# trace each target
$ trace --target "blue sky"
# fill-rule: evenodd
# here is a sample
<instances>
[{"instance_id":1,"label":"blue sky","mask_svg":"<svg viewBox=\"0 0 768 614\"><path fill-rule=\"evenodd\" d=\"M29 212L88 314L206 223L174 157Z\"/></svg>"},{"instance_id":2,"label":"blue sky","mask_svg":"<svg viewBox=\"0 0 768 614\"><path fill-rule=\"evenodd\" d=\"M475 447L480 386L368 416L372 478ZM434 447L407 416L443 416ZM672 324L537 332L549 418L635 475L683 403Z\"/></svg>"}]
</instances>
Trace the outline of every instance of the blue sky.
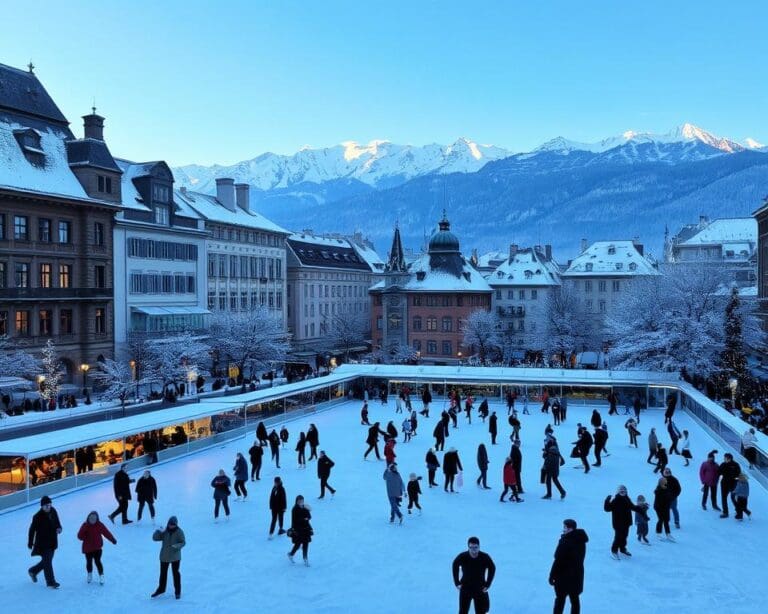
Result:
<instances>
[{"instance_id":1,"label":"blue sky","mask_svg":"<svg viewBox=\"0 0 768 614\"><path fill-rule=\"evenodd\" d=\"M165 159L172 163L232 163L268 151L292 153L303 146L322 147L349 140L385 139L404 144L448 143L461 136L523 152L557 135L589 142L630 129L663 132L687 120L722 136L768 141L765 25L768 21L767 2L510 2L354 1L148 2L76 1L64 3L29 1L4 4L0 62L20 67L33 60L37 74L80 134L80 119L95 97L99 112L107 117L107 140L114 154L136 159Z\"/></svg>"}]
</instances>

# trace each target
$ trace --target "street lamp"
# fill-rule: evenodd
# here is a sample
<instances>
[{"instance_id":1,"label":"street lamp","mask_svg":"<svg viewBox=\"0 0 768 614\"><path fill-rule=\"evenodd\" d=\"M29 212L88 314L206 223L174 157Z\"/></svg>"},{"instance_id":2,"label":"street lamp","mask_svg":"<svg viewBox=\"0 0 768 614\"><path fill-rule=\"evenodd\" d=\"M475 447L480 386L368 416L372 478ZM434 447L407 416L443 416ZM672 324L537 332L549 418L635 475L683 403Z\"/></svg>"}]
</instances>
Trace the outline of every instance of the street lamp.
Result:
<instances>
[{"instance_id":1,"label":"street lamp","mask_svg":"<svg viewBox=\"0 0 768 614\"><path fill-rule=\"evenodd\" d=\"M462 352L458 350L457 355L459 365L463 364L462 363Z\"/></svg>"},{"instance_id":2,"label":"street lamp","mask_svg":"<svg viewBox=\"0 0 768 614\"><path fill-rule=\"evenodd\" d=\"M80 369L83 375L83 387L84 391L86 390L87 386L87 374L90 368L89 364L84 363L80 365Z\"/></svg>"},{"instance_id":3,"label":"street lamp","mask_svg":"<svg viewBox=\"0 0 768 614\"><path fill-rule=\"evenodd\" d=\"M37 377L38 388L40 392L42 392L44 387L45 375L40 374Z\"/></svg>"},{"instance_id":4,"label":"street lamp","mask_svg":"<svg viewBox=\"0 0 768 614\"><path fill-rule=\"evenodd\" d=\"M736 406L736 392L738 385L738 380L735 376L728 379L728 385L730 389L731 393L732 408L735 410Z\"/></svg>"},{"instance_id":5,"label":"street lamp","mask_svg":"<svg viewBox=\"0 0 768 614\"><path fill-rule=\"evenodd\" d=\"M136 361L132 359L128 362L131 370L131 377L132 381L136 382ZM138 399L138 384L137 382L134 388L135 393L134 396L136 402Z\"/></svg>"}]
</instances>

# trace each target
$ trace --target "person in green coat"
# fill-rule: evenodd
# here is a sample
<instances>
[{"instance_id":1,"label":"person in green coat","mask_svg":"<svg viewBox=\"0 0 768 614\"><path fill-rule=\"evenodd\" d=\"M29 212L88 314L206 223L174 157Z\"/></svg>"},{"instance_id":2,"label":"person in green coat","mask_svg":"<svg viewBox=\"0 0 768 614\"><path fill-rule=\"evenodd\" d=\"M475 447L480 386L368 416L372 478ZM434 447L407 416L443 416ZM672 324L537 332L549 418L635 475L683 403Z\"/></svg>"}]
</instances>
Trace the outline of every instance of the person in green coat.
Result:
<instances>
[{"instance_id":1,"label":"person in green coat","mask_svg":"<svg viewBox=\"0 0 768 614\"><path fill-rule=\"evenodd\" d=\"M150 597L154 598L164 593L166 589L168 568L172 567L173 580L176 600L181 598L181 577L180 573L181 549L186 545L184 531L178 526L177 516L171 516L168 521L165 530L156 530L153 534L153 541L162 542L160 553L160 574L158 587Z\"/></svg>"}]
</instances>

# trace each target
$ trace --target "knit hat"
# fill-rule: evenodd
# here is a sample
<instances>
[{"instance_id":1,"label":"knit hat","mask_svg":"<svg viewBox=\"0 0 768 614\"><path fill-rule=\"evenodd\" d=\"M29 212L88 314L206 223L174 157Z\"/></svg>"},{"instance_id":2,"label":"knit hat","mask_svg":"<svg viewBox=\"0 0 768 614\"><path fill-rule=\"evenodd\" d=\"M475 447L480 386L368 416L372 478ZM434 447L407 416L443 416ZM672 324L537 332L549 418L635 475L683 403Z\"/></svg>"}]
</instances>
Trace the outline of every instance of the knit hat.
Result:
<instances>
[{"instance_id":1,"label":"knit hat","mask_svg":"<svg viewBox=\"0 0 768 614\"><path fill-rule=\"evenodd\" d=\"M177 516L172 516L168 518L167 526L178 526Z\"/></svg>"},{"instance_id":2,"label":"knit hat","mask_svg":"<svg viewBox=\"0 0 768 614\"><path fill-rule=\"evenodd\" d=\"M40 505L42 506L53 503L50 497L46 495L47 496L43 496L40 501Z\"/></svg>"}]
</instances>

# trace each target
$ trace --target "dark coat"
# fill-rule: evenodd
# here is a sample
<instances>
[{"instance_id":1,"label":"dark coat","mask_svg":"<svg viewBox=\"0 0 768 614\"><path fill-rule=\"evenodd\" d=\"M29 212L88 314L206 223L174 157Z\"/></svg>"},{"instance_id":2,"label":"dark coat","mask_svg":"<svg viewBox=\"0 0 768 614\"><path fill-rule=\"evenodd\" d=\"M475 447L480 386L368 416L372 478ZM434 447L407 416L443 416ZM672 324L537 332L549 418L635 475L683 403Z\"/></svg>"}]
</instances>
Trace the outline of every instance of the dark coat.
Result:
<instances>
[{"instance_id":1,"label":"dark coat","mask_svg":"<svg viewBox=\"0 0 768 614\"><path fill-rule=\"evenodd\" d=\"M327 455L323 455L318 458L317 465L317 472L318 478L323 479L327 479L330 477L331 469L335 464Z\"/></svg>"},{"instance_id":2,"label":"dark coat","mask_svg":"<svg viewBox=\"0 0 768 614\"><path fill-rule=\"evenodd\" d=\"M398 435L398 431L397 429L391 421L387 426L386 430L387 434L388 437L392 439L397 439Z\"/></svg>"},{"instance_id":3,"label":"dark coat","mask_svg":"<svg viewBox=\"0 0 768 614\"><path fill-rule=\"evenodd\" d=\"M135 492L136 492L138 501L153 503L157 496L157 486L154 477L150 476L149 478L141 477L137 482Z\"/></svg>"},{"instance_id":4,"label":"dark coat","mask_svg":"<svg viewBox=\"0 0 768 614\"><path fill-rule=\"evenodd\" d=\"M369 445L375 445L379 440L379 434L387 436L387 433L381 430L377 425L377 423L369 427L366 442Z\"/></svg>"},{"instance_id":5,"label":"dark coat","mask_svg":"<svg viewBox=\"0 0 768 614\"><path fill-rule=\"evenodd\" d=\"M497 434L498 432L498 427L497 425L498 417L494 414L490 416L489 421L489 433L493 434Z\"/></svg>"},{"instance_id":6,"label":"dark coat","mask_svg":"<svg viewBox=\"0 0 768 614\"><path fill-rule=\"evenodd\" d=\"M681 493L682 489L679 480L675 476L669 475L671 476L664 476L667 481L667 489L671 498L673 499L678 497Z\"/></svg>"},{"instance_id":7,"label":"dark coat","mask_svg":"<svg viewBox=\"0 0 768 614\"><path fill-rule=\"evenodd\" d=\"M587 455L589 452L593 444L593 437L585 427L579 439L576 443L580 450L583 455Z\"/></svg>"},{"instance_id":8,"label":"dark coat","mask_svg":"<svg viewBox=\"0 0 768 614\"><path fill-rule=\"evenodd\" d=\"M671 495L669 488L663 488L658 485L654 492L654 500L653 507L659 518L668 520L670 515Z\"/></svg>"},{"instance_id":9,"label":"dark coat","mask_svg":"<svg viewBox=\"0 0 768 614\"><path fill-rule=\"evenodd\" d=\"M600 450L604 449L608 439L608 432L601 428L596 428L594 436L594 443L596 450Z\"/></svg>"},{"instance_id":10,"label":"dark coat","mask_svg":"<svg viewBox=\"0 0 768 614\"><path fill-rule=\"evenodd\" d=\"M617 494L611 498L610 494L604 501L604 511L612 513L612 527L616 530L625 529L633 525L632 515L632 511L638 511L641 509L632 502L629 496Z\"/></svg>"},{"instance_id":11,"label":"dark coat","mask_svg":"<svg viewBox=\"0 0 768 614\"><path fill-rule=\"evenodd\" d=\"M45 551L52 550L56 550L58 546L58 531L62 529L56 509L51 507L50 512L47 512L41 508L33 517L28 534L28 547L32 549L32 556L40 555Z\"/></svg>"},{"instance_id":12,"label":"dark coat","mask_svg":"<svg viewBox=\"0 0 768 614\"><path fill-rule=\"evenodd\" d=\"M585 531L581 529L576 529L562 535L554 554L554 559L549 576L549 581L558 591L566 593L583 593L584 562L588 537Z\"/></svg>"},{"instance_id":13,"label":"dark coat","mask_svg":"<svg viewBox=\"0 0 768 614\"><path fill-rule=\"evenodd\" d=\"M463 470L463 468L457 452L455 451L449 451L445 453L443 463L443 470L444 474L449 475L456 475L459 471Z\"/></svg>"},{"instance_id":14,"label":"dark coat","mask_svg":"<svg viewBox=\"0 0 768 614\"><path fill-rule=\"evenodd\" d=\"M231 482L229 477L225 475L221 476L218 475L212 479L210 486L214 488L213 499L226 499L230 494L230 490Z\"/></svg>"},{"instance_id":15,"label":"dark coat","mask_svg":"<svg viewBox=\"0 0 768 614\"><path fill-rule=\"evenodd\" d=\"M736 480L741 472L740 466L736 461L732 460L730 461L726 461L720 464L718 468L718 473L721 478L721 488L724 488L728 491L733 490L736 484Z\"/></svg>"},{"instance_id":16,"label":"dark coat","mask_svg":"<svg viewBox=\"0 0 768 614\"><path fill-rule=\"evenodd\" d=\"M257 426L256 432L256 436L260 441L269 439L266 428L263 422L259 422Z\"/></svg>"},{"instance_id":17,"label":"dark coat","mask_svg":"<svg viewBox=\"0 0 768 614\"><path fill-rule=\"evenodd\" d=\"M248 479L248 467L247 462L244 457L241 456L236 458L235 466L233 467L233 471L235 479L240 481L244 481Z\"/></svg>"},{"instance_id":18,"label":"dark coat","mask_svg":"<svg viewBox=\"0 0 768 614\"><path fill-rule=\"evenodd\" d=\"M284 512L287 508L287 499L285 490L282 484L273 486L269 500L269 507L271 511Z\"/></svg>"},{"instance_id":19,"label":"dark coat","mask_svg":"<svg viewBox=\"0 0 768 614\"><path fill-rule=\"evenodd\" d=\"M438 422L435 427L433 431L433 437L439 440L444 440L445 435L445 431L444 426L442 422Z\"/></svg>"},{"instance_id":20,"label":"dark coat","mask_svg":"<svg viewBox=\"0 0 768 614\"><path fill-rule=\"evenodd\" d=\"M545 448L543 453L544 461L544 471L550 476L554 478L559 476L560 464L561 455L557 443L552 440Z\"/></svg>"},{"instance_id":21,"label":"dark coat","mask_svg":"<svg viewBox=\"0 0 768 614\"><path fill-rule=\"evenodd\" d=\"M319 434L316 428L310 428L306 434L306 440L310 447L317 447L319 444Z\"/></svg>"},{"instance_id":22,"label":"dark coat","mask_svg":"<svg viewBox=\"0 0 768 614\"><path fill-rule=\"evenodd\" d=\"M425 460L428 469L435 470L439 468L440 464L436 455L432 452L428 451L426 455Z\"/></svg>"},{"instance_id":23,"label":"dark coat","mask_svg":"<svg viewBox=\"0 0 768 614\"><path fill-rule=\"evenodd\" d=\"M262 447L258 444L254 444L249 450L249 454L252 465L257 465L261 464L264 451L263 451Z\"/></svg>"},{"instance_id":24,"label":"dark coat","mask_svg":"<svg viewBox=\"0 0 768 614\"><path fill-rule=\"evenodd\" d=\"M484 445L480 444L478 447L477 456L477 460L478 468L482 471L487 470L489 462L487 451Z\"/></svg>"},{"instance_id":25,"label":"dark coat","mask_svg":"<svg viewBox=\"0 0 768 614\"><path fill-rule=\"evenodd\" d=\"M278 434L273 430L269 435L268 439L271 450L279 449L280 445L280 439Z\"/></svg>"},{"instance_id":26,"label":"dark coat","mask_svg":"<svg viewBox=\"0 0 768 614\"><path fill-rule=\"evenodd\" d=\"M125 499L130 500L131 498L130 484L136 481L129 477L125 471L121 470L114 475L113 484L114 495L116 499Z\"/></svg>"},{"instance_id":27,"label":"dark coat","mask_svg":"<svg viewBox=\"0 0 768 614\"><path fill-rule=\"evenodd\" d=\"M309 521L311 517L310 511L306 508L294 505L291 515L292 521L291 528L293 532L292 540L294 544L307 542L311 542L311 538L313 531Z\"/></svg>"},{"instance_id":28,"label":"dark coat","mask_svg":"<svg viewBox=\"0 0 768 614\"><path fill-rule=\"evenodd\" d=\"M597 410L593 410L593 412L590 421L591 425L596 428L601 426L602 422L602 419L599 412Z\"/></svg>"},{"instance_id":29,"label":"dark coat","mask_svg":"<svg viewBox=\"0 0 768 614\"><path fill-rule=\"evenodd\" d=\"M416 500L421 493L422 492L420 488L419 480L420 478L413 480L409 480L407 487L407 491L408 497L412 500Z\"/></svg>"},{"instance_id":30,"label":"dark coat","mask_svg":"<svg viewBox=\"0 0 768 614\"><path fill-rule=\"evenodd\" d=\"M519 447L513 445L510 452L510 456L512 463L513 467L517 472L521 471L522 465L522 454Z\"/></svg>"},{"instance_id":31,"label":"dark coat","mask_svg":"<svg viewBox=\"0 0 768 614\"><path fill-rule=\"evenodd\" d=\"M295 450L297 452L304 452L307 444L305 434L301 433L296 445Z\"/></svg>"},{"instance_id":32,"label":"dark coat","mask_svg":"<svg viewBox=\"0 0 768 614\"><path fill-rule=\"evenodd\" d=\"M432 397L431 393L428 388L423 391L422 396L422 400L424 404L428 404L432 402Z\"/></svg>"}]
</instances>

